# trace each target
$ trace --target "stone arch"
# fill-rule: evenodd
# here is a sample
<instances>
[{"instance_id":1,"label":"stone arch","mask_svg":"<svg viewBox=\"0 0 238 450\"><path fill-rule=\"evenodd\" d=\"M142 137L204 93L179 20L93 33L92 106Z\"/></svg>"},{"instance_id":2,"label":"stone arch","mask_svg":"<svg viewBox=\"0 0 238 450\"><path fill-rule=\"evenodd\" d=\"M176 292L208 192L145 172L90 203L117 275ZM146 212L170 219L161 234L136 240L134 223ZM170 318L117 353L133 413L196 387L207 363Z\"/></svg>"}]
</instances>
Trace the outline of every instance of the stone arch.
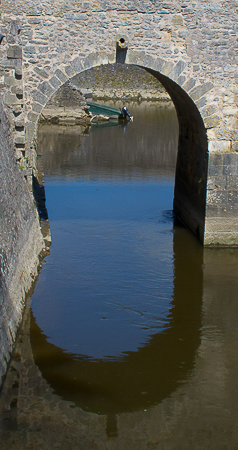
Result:
<instances>
[{"instance_id":1,"label":"stone arch","mask_svg":"<svg viewBox=\"0 0 238 450\"><path fill-rule=\"evenodd\" d=\"M179 103L184 93L187 93L188 97L192 100L199 111L205 125L211 117L214 119L213 126L218 124L219 114L216 107L206 108L207 100L207 95L214 86L211 82L197 83L198 77L194 78L191 69L183 59L175 62L166 60L148 55L143 51L131 51L126 62L140 67L148 71L161 81L164 86L171 97L178 113L179 110ZM36 69L37 73L41 75L43 80L39 82L35 89L31 91L29 100L31 105L31 110L28 114L26 120L26 126L28 133L27 145L32 145L31 141L35 130L29 133L30 127L30 123L37 123L38 119L43 108L47 103L53 94L68 80L79 73L100 65L116 63L108 59L107 55L101 52L89 53L84 59L78 56L71 61L66 65L61 65L61 68L56 68L52 77L45 81L44 78L48 78L48 74L44 70ZM175 88L179 86L181 90Z\"/></svg>"},{"instance_id":2,"label":"stone arch","mask_svg":"<svg viewBox=\"0 0 238 450\"><path fill-rule=\"evenodd\" d=\"M204 111L199 111L199 105L205 106L206 102L206 95L213 87L212 83L208 82L198 85L192 77L185 61L181 60L175 63L165 61L159 58L154 58L142 52L131 52L128 63L136 65L148 71L161 82L169 94L176 108L179 124L179 140L174 199L174 209L180 218L203 243L204 238L206 203L208 156L208 145L205 125L202 115ZM108 58L103 53L91 53L84 59L77 57L70 62L67 66L56 69L53 77L47 81L42 81L32 93L32 112L28 114L26 126L29 146L31 146L36 133L37 123L40 113L51 97L64 83L75 75L86 70L102 64L108 64Z\"/></svg>"}]
</instances>

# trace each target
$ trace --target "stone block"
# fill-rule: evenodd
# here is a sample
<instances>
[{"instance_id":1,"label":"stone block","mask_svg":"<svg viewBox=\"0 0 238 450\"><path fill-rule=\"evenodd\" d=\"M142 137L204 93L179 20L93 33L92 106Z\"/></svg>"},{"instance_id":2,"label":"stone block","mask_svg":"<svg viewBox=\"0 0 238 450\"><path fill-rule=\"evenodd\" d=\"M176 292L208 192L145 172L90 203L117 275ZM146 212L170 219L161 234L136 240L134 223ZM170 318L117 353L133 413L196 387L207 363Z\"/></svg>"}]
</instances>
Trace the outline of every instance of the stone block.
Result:
<instances>
[{"instance_id":1,"label":"stone block","mask_svg":"<svg viewBox=\"0 0 238 450\"><path fill-rule=\"evenodd\" d=\"M38 88L42 93L43 94L48 97L49 97L53 94L54 90L52 86L47 82L45 81L46 82L42 82L38 87Z\"/></svg>"},{"instance_id":2,"label":"stone block","mask_svg":"<svg viewBox=\"0 0 238 450\"><path fill-rule=\"evenodd\" d=\"M24 116L20 117L18 117L15 121L15 127L22 128L20 127L24 127Z\"/></svg>"},{"instance_id":3,"label":"stone block","mask_svg":"<svg viewBox=\"0 0 238 450\"><path fill-rule=\"evenodd\" d=\"M180 30L178 33L178 37L184 39L186 39L189 34L189 31L187 30Z\"/></svg>"},{"instance_id":4,"label":"stone block","mask_svg":"<svg viewBox=\"0 0 238 450\"><path fill-rule=\"evenodd\" d=\"M172 19L173 26L183 26L183 17L180 15L174 15Z\"/></svg>"},{"instance_id":5,"label":"stone block","mask_svg":"<svg viewBox=\"0 0 238 450\"><path fill-rule=\"evenodd\" d=\"M214 181L215 189L220 190L225 190L227 186L227 181L226 176L219 174L218 175L214 177Z\"/></svg>"},{"instance_id":6,"label":"stone block","mask_svg":"<svg viewBox=\"0 0 238 450\"><path fill-rule=\"evenodd\" d=\"M209 176L208 180L207 181L207 190L214 190L215 188L215 176Z\"/></svg>"},{"instance_id":7,"label":"stone block","mask_svg":"<svg viewBox=\"0 0 238 450\"><path fill-rule=\"evenodd\" d=\"M40 16L42 13L42 7L41 5L37 5L31 4L27 14L30 16Z\"/></svg>"},{"instance_id":8,"label":"stone block","mask_svg":"<svg viewBox=\"0 0 238 450\"><path fill-rule=\"evenodd\" d=\"M38 118L38 114L31 112L29 112L27 116L27 119L31 122L32 122L36 123Z\"/></svg>"},{"instance_id":9,"label":"stone block","mask_svg":"<svg viewBox=\"0 0 238 450\"><path fill-rule=\"evenodd\" d=\"M39 103L34 102L32 106L32 111L37 113L41 113L42 109L42 105Z\"/></svg>"},{"instance_id":10,"label":"stone block","mask_svg":"<svg viewBox=\"0 0 238 450\"><path fill-rule=\"evenodd\" d=\"M208 176L215 179L215 176L219 175L223 173L223 166L219 165L211 164L211 162L209 162L208 172Z\"/></svg>"},{"instance_id":11,"label":"stone block","mask_svg":"<svg viewBox=\"0 0 238 450\"><path fill-rule=\"evenodd\" d=\"M187 65L185 61L179 60L181 61L178 61L169 74L169 78L174 79L172 80L177 80L177 79L180 75L183 70L184 70Z\"/></svg>"},{"instance_id":12,"label":"stone block","mask_svg":"<svg viewBox=\"0 0 238 450\"><path fill-rule=\"evenodd\" d=\"M103 62L104 57L106 56L106 61L108 60L107 56L101 52L100 53L100 54L95 52L90 54L84 59L84 64L83 62L84 69L88 69L89 68L94 67L99 64L102 64ZM81 68L80 70L82 70Z\"/></svg>"},{"instance_id":13,"label":"stone block","mask_svg":"<svg viewBox=\"0 0 238 450\"><path fill-rule=\"evenodd\" d=\"M24 46L24 53L27 57L27 55L33 56L31 55L36 54L36 47L34 46L29 45L27 46L28 45Z\"/></svg>"},{"instance_id":14,"label":"stone block","mask_svg":"<svg viewBox=\"0 0 238 450\"><path fill-rule=\"evenodd\" d=\"M238 233L238 222L236 218L224 217L224 212L221 217L210 217L206 222L206 232L223 232L225 231L226 233L230 232L234 232Z\"/></svg>"},{"instance_id":15,"label":"stone block","mask_svg":"<svg viewBox=\"0 0 238 450\"><path fill-rule=\"evenodd\" d=\"M15 144L25 144L25 135L23 134L24 135L20 134L15 134L14 139Z\"/></svg>"},{"instance_id":16,"label":"stone block","mask_svg":"<svg viewBox=\"0 0 238 450\"><path fill-rule=\"evenodd\" d=\"M196 100L200 98L206 93L213 88L213 83L209 82L205 82L200 85L195 87L190 93L190 95L193 100Z\"/></svg>"},{"instance_id":17,"label":"stone block","mask_svg":"<svg viewBox=\"0 0 238 450\"><path fill-rule=\"evenodd\" d=\"M8 47L7 52L7 58L10 59L22 59L22 47L18 45L12 45Z\"/></svg>"},{"instance_id":18,"label":"stone block","mask_svg":"<svg viewBox=\"0 0 238 450\"><path fill-rule=\"evenodd\" d=\"M163 70L162 69L165 63L165 62L166 61L161 58L156 58L153 63L152 68L153 69L159 72Z\"/></svg>"},{"instance_id":19,"label":"stone block","mask_svg":"<svg viewBox=\"0 0 238 450\"><path fill-rule=\"evenodd\" d=\"M56 77L52 77L49 81L52 86L56 89L58 89L62 84L58 78Z\"/></svg>"},{"instance_id":20,"label":"stone block","mask_svg":"<svg viewBox=\"0 0 238 450\"><path fill-rule=\"evenodd\" d=\"M208 128L214 128L219 125L220 119L220 117L216 115L212 115L214 116L207 117L204 119L205 127Z\"/></svg>"},{"instance_id":21,"label":"stone block","mask_svg":"<svg viewBox=\"0 0 238 450\"><path fill-rule=\"evenodd\" d=\"M227 177L227 181L226 186L228 190L232 190L234 191L238 189L237 182L237 174L233 174L235 175L230 175Z\"/></svg>"},{"instance_id":22,"label":"stone block","mask_svg":"<svg viewBox=\"0 0 238 450\"><path fill-rule=\"evenodd\" d=\"M180 75L176 81L180 86L183 86L186 80L186 77L182 75L181 76Z\"/></svg>"},{"instance_id":23,"label":"stone block","mask_svg":"<svg viewBox=\"0 0 238 450\"><path fill-rule=\"evenodd\" d=\"M65 71L69 77L70 78L74 76L75 74L76 76L76 72L73 67L73 66L70 65L65 67Z\"/></svg>"},{"instance_id":24,"label":"stone block","mask_svg":"<svg viewBox=\"0 0 238 450\"><path fill-rule=\"evenodd\" d=\"M206 97L202 97L202 98L195 102L197 107L200 109L200 108L204 107L207 103L207 101Z\"/></svg>"},{"instance_id":25,"label":"stone block","mask_svg":"<svg viewBox=\"0 0 238 450\"><path fill-rule=\"evenodd\" d=\"M22 60L20 59L1 59L0 62L0 67L7 69L9 69L20 70L21 72L21 68Z\"/></svg>"},{"instance_id":26,"label":"stone block","mask_svg":"<svg viewBox=\"0 0 238 450\"><path fill-rule=\"evenodd\" d=\"M230 152L231 146L231 145L230 141L223 140L211 141L211 139L208 143L208 149L209 153L213 153L214 152L219 153ZM223 156L222 154L222 158L223 160ZM209 157L209 161L210 163L210 159Z\"/></svg>"},{"instance_id":27,"label":"stone block","mask_svg":"<svg viewBox=\"0 0 238 450\"><path fill-rule=\"evenodd\" d=\"M201 108L200 111L202 115L202 117L207 117L213 115L214 115L217 110L217 108L216 107L212 105L208 105L208 106Z\"/></svg>"},{"instance_id":28,"label":"stone block","mask_svg":"<svg viewBox=\"0 0 238 450\"><path fill-rule=\"evenodd\" d=\"M36 67L35 66L34 71L42 77L44 78L48 78L49 76L49 75L46 71L45 69L42 69L38 67Z\"/></svg>"},{"instance_id":29,"label":"stone block","mask_svg":"<svg viewBox=\"0 0 238 450\"><path fill-rule=\"evenodd\" d=\"M28 21L29 24L40 24L41 23L41 19L37 17L33 18L30 18Z\"/></svg>"},{"instance_id":30,"label":"stone block","mask_svg":"<svg viewBox=\"0 0 238 450\"><path fill-rule=\"evenodd\" d=\"M32 96L36 101L42 105L45 105L46 104L48 100L47 96L46 96L37 90L36 90L32 92Z\"/></svg>"},{"instance_id":31,"label":"stone block","mask_svg":"<svg viewBox=\"0 0 238 450\"><path fill-rule=\"evenodd\" d=\"M12 36L17 36L20 32L21 29L19 20L12 20L10 27L10 34L14 35Z\"/></svg>"},{"instance_id":32,"label":"stone block","mask_svg":"<svg viewBox=\"0 0 238 450\"><path fill-rule=\"evenodd\" d=\"M225 153L223 159L224 166L225 165L236 165L237 167L238 161L238 156L237 154L233 152L228 152L230 153Z\"/></svg>"},{"instance_id":33,"label":"stone block","mask_svg":"<svg viewBox=\"0 0 238 450\"><path fill-rule=\"evenodd\" d=\"M42 45L38 47L39 52L40 54L45 53L46 53L50 50L49 49L47 45Z\"/></svg>"},{"instance_id":34,"label":"stone block","mask_svg":"<svg viewBox=\"0 0 238 450\"><path fill-rule=\"evenodd\" d=\"M174 66L174 64L170 61L166 61L161 71L163 74L164 75L168 76L173 68Z\"/></svg>"},{"instance_id":35,"label":"stone block","mask_svg":"<svg viewBox=\"0 0 238 450\"><path fill-rule=\"evenodd\" d=\"M187 92L191 90L195 85L196 84L196 80L192 78L190 78L184 85L183 87Z\"/></svg>"},{"instance_id":36,"label":"stone block","mask_svg":"<svg viewBox=\"0 0 238 450\"><path fill-rule=\"evenodd\" d=\"M5 76L4 78L4 82L7 86L12 87L10 86L15 86L19 83L18 82L14 76Z\"/></svg>"},{"instance_id":37,"label":"stone block","mask_svg":"<svg viewBox=\"0 0 238 450\"><path fill-rule=\"evenodd\" d=\"M20 105L22 103L22 99L18 99L16 95L14 94L9 93L5 94L4 98L5 104L11 106L16 105Z\"/></svg>"},{"instance_id":38,"label":"stone block","mask_svg":"<svg viewBox=\"0 0 238 450\"><path fill-rule=\"evenodd\" d=\"M57 69L55 73L55 74L59 79L62 83L66 82L68 78L60 69Z\"/></svg>"},{"instance_id":39,"label":"stone block","mask_svg":"<svg viewBox=\"0 0 238 450\"><path fill-rule=\"evenodd\" d=\"M129 50L127 56L127 62L129 62L131 64L137 64L142 65L142 56L144 60L145 52L146 51L139 52L135 50Z\"/></svg>"}]
</instances>

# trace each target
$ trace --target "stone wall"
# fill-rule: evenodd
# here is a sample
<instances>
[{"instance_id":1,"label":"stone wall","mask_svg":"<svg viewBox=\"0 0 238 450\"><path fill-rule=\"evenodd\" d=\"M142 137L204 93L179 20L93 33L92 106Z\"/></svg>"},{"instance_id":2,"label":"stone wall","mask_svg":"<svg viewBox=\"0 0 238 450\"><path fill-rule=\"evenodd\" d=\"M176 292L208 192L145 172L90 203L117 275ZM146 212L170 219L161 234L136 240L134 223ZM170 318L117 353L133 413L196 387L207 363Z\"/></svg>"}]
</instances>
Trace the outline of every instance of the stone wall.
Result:
<instances>
[{"instance_id":1,"label":"stone wall","mask_svg":"<svg viewBox=\"0 0 238 450\"><path fill-rule=\"evenodd\" d=\"M1 161L0 174L0 210L1 214L0 227L0 340L1 344L0 349L0 387L7 368L16 337L19 325L22 319L22 315L24 308L26 292L30 289L32 282L36 275L39 262L39 254L43 249L44 245L40 228L38 216L32 197L29 192L24 176L24 172L18 169L14 155L13 144L10 135L10 126L0 102L0 157Z\"/></svg>"},{"instance_id":2,"label":"stone wall","mask_svg":"<svg viewBox=\"0 0 238 450\"><path fill-rule=\"evenodd\" d=\"M179 161L187 166L177 166L175 208L180 217L206 245L238 245L238 232L234 231L232 239L226 240L238 211L238 188L234 186L230 189L231 178L224 173L222 185L218 185L210 180L211 172L208 166L218 156L229 152L233 159L224 169L234 173L238 145L237 34L237 2L220 0L214 2L202 0L193 2L178 0L159 1L145 0L139 2L135 0L108 2L103 0L82 2L74 0L34 0L2 0L1 32L6 35L0 46L0 69L2 77L2 97L7 107L15 138L16 155L28 179L35 173L37 125L41 112L55 92L69 79L94 67L115 63L119 60L146 69L162 83L173 100L177 111L180 127ZM222 220L226 213L225 197L232 210L229 223ZM211 210L208 204L216 204L219 208Z\"/></svg>"},{"instance_id":3,"label":"stone wall","mask_svg":"<svg viewBox=\"0 0 238 450\"><path fill-rule=\"evenodd\" d=\"M84 91L90 90L94 99L114 99L112 100L122 99L125 101L136 101L140 102L144 100L149 101L154 100L171 101L170 97L163 86L155 77L139 67L133 65L123 64L105 64L85 71L72 78L72 82Z\"/></svg>"},{"instance_id":4,"label":"stone wall","mask_svg":"<svg viewBox=\"0 0 238 450\"><path fill-rule=\"evenodd\" d=\"M86 102L84 97L78 86L77 86L70 81L68 81L61 86L57 92L53 94L53 95L42 112L39 121L42 122L48 121L55 124L66 124L77 125L82 124L86 126L91 125L89 114L89 108L86 104Z\"/></svg>"}]
</instances>

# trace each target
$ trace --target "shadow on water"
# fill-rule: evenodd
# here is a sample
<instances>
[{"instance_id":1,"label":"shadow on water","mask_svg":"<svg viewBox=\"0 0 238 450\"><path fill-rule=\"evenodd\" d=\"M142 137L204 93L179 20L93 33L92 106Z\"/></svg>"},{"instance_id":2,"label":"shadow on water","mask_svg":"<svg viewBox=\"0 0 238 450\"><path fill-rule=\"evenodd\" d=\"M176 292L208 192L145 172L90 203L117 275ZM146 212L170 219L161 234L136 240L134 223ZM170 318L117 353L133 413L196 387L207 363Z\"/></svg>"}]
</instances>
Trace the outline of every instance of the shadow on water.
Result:
<instances>
[{"instance_id":1,"label":"shadow on water","mask_svg":"<svg viewBox=\"0 0 238 450\"><path fill-rule=\"evenodd\" d=\"M41 371L43 376L59 396L66 400L72 401L86 411L102 414L113 414L147 408L160 402L171 394L181 382L185 381L193 367L195 355L200 343L202 291L202 246L182 227L177 224L174 228L174 283L173 298L169 315L169 327L160 333L153 335L147 344L136 352L129 352L125 354L123 359L118 361L102 360L91 361L85 357L71 353L66 353L58 347L48 342L46 337L37 324L32 313L31 328L31 343L35 361ZM195 251L197 258L193 257Z\"/></svg>"}]
</instances>

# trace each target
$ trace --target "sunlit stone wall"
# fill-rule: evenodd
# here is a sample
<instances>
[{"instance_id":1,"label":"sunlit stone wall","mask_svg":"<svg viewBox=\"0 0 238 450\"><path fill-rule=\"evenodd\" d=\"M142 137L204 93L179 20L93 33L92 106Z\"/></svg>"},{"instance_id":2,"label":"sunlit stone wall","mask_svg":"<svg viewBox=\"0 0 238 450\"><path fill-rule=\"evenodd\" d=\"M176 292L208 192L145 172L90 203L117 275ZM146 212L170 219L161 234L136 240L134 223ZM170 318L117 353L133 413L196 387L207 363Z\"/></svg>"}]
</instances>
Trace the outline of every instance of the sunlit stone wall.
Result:
<instances>
[{"instance_id":1,"label":"sunlit stone wall","mask_svg":"<svg viewBox=\"0 0 238 450\"><path fill-rule=\"evenodd\" d=\"M18 327L21 322L25 303L25 297L26 293L30 288L34 278L37 273L37 269L39 262L39 255L43 248L43 241L40 229L38 217L35 206L30 195L23 176L18 169L15 158L12 144L9 133L9 124L0 101L0 158L1 162L0 175L0 283L0 389L4 377L16 337Z\"/></svg>"},{"instance_id":2,"label":"sunlit stone wall","mask_svg":"<svg viewBox=\"0 0 238 450\"><path fill-rule=\"evenodd\" d=\"M105 1L45 0L3 0L1 6L2 11L0 32L5 36L0 47L0 65L2 96L7 109L15 140L16 156L27 179L36 168L36 146L37 124L40 113L51 97L67 80L81 72L98 65L115 63L119 51L121 60L152 70L165 85L175 104L180 123L180 143L187 141L187 153L200 150L207 164L196 174L196 164L200 165L201 158L188 156L187 170L178 166L177 177L181 185L185 182L184 192L194 189L187 203L185 215L182 210L183 198L177 188L177 210L184 220L206 245L215 244L234 245L238 244L238 230L234 228L238 210L238 193L236 184L238 139L237 100L237 2L220 0L213 2L203 0L191 2L186 0L162 1L143 0L139 2L134 0L109 2ZM220 173L214 173L218 154L221 158ZM189 118L186 112L191 111L190 100L198 112ZM189 180L195 173L199 183ZM194 213L190 214L189 209L192 202ZM199 208L198 218L194 217ZM192 124L193 117L197 123Z\"/></svg>"}]
</instances>

